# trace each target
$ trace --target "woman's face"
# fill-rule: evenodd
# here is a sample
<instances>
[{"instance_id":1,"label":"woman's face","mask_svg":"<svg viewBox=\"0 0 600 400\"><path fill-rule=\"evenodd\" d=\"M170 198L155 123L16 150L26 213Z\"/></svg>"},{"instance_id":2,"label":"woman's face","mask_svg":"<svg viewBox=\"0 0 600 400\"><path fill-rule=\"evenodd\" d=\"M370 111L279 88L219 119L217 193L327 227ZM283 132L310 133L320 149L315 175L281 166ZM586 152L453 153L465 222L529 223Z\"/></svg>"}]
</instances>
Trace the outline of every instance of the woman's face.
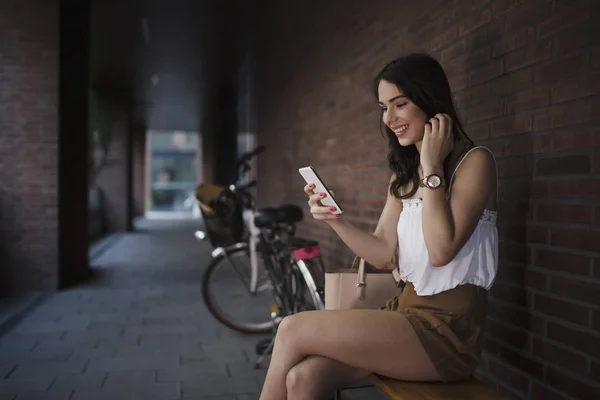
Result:
<instances>
[{"instance_id":1,"label":"woman's face","mask_svg":"<svg viewBox=\"0 0 600 400\"><path fill-rule=\"evenodd\" d=\"M423 140L426 117L425 113L416 105L406 97L402 93L396 85L382 79L378 84L379 104L383 111L382 116L383 121L395 134L401 146L408 146L412 144L417 144Z\"/></svg>"}]
</instances>

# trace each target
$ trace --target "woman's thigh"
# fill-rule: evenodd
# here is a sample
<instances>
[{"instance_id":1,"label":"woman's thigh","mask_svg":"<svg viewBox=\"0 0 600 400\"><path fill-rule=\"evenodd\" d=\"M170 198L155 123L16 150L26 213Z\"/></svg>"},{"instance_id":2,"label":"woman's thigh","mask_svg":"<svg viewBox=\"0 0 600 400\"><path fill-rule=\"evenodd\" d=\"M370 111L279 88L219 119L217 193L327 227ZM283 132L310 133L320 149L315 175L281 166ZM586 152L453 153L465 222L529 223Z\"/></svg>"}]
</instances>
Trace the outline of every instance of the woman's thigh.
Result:
<instances>
[{"instance_id":1,"label":"woman's thigh","mask_svg":"<svg viewBox=\"0 0 600 400\"><path fill-rule=\"evenodd\" d=\"M304 312L285 318L279 327L277 346L289 346L304 355L320 355L361 370L372 372L398 379L411 380L438 380L439 376L412 325L402 313L382 310L329 310Z\"/></svg>"}]
</instances>

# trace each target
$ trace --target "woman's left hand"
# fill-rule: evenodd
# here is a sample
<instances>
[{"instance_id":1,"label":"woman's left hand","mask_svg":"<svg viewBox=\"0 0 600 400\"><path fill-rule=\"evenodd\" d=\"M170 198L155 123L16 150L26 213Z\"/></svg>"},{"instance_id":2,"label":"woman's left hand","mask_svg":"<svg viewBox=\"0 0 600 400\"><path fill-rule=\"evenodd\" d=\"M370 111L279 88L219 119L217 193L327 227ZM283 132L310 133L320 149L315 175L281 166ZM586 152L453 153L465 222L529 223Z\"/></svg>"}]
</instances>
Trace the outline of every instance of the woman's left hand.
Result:
<instances>
[{"instance_id":1,"label":"woman's left hand","mask_svg":"<svg viewBox=\"0 0 600 400\"><path fill-rule=\"evenodd\" d=\"M429 169L442 165L444 160L453 148L453 130L452 132L453 123L452 119L446 114L437 114L425 124L424 136L421 150L420 161L422 167Z\"/></svg>"}]
</instances>

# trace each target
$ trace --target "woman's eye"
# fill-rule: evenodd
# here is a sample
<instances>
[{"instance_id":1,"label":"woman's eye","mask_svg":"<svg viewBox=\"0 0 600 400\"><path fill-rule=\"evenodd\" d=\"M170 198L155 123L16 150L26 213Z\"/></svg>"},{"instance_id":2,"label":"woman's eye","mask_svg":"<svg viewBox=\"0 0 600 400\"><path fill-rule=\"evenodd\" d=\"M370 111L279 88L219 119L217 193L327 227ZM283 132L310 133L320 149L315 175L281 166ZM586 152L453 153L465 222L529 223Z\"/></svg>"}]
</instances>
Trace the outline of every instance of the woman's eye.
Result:
<instances>
[{"instance_id":1,"label":"woman's eye","mask_svg":"<svg viewBox=\"0 0 600 400\"><path fill-rule=\"evenodd\" d=\"M396 104L397 109L398 108L401 108L407 104L405 103L400 103Z\"/></svg>"},{"instance_id":2,"label":"woman's eye","mask_svg":"<svg viewBox=\"0 0 600 400\"><path fill-rule=\"evenodd\" d=\"M387 108L383 107L381 107L381 111L384 112L388 111L387 110Z\"/></svg>"}]
</instances>

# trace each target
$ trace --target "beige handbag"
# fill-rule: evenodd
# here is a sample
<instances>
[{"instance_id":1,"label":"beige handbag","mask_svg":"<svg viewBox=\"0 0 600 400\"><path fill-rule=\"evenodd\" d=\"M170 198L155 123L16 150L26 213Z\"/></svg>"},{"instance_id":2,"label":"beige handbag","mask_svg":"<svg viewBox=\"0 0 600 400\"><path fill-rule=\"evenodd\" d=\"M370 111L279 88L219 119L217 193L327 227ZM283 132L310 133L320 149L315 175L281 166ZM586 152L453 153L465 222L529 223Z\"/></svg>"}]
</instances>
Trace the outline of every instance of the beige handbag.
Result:
<instances>
[{"instance_id":1,"label":"beige handbag","mask_svg":"<svg viewBox=\"0 0 600 400\"><path fill-rule=\"evenodd\" d=\"M361 258L355 257L351 270L325 272L325 309L329 310L342 309L376 309L384 306L387 300L399 295L402 291L402 281L400 281L397 268L390 264L388 265L395 269L377 269L371 268L368 273L365 261ZM358 271L355 270L355 266L358 260Z\"/></svg>"}]
</instances>

